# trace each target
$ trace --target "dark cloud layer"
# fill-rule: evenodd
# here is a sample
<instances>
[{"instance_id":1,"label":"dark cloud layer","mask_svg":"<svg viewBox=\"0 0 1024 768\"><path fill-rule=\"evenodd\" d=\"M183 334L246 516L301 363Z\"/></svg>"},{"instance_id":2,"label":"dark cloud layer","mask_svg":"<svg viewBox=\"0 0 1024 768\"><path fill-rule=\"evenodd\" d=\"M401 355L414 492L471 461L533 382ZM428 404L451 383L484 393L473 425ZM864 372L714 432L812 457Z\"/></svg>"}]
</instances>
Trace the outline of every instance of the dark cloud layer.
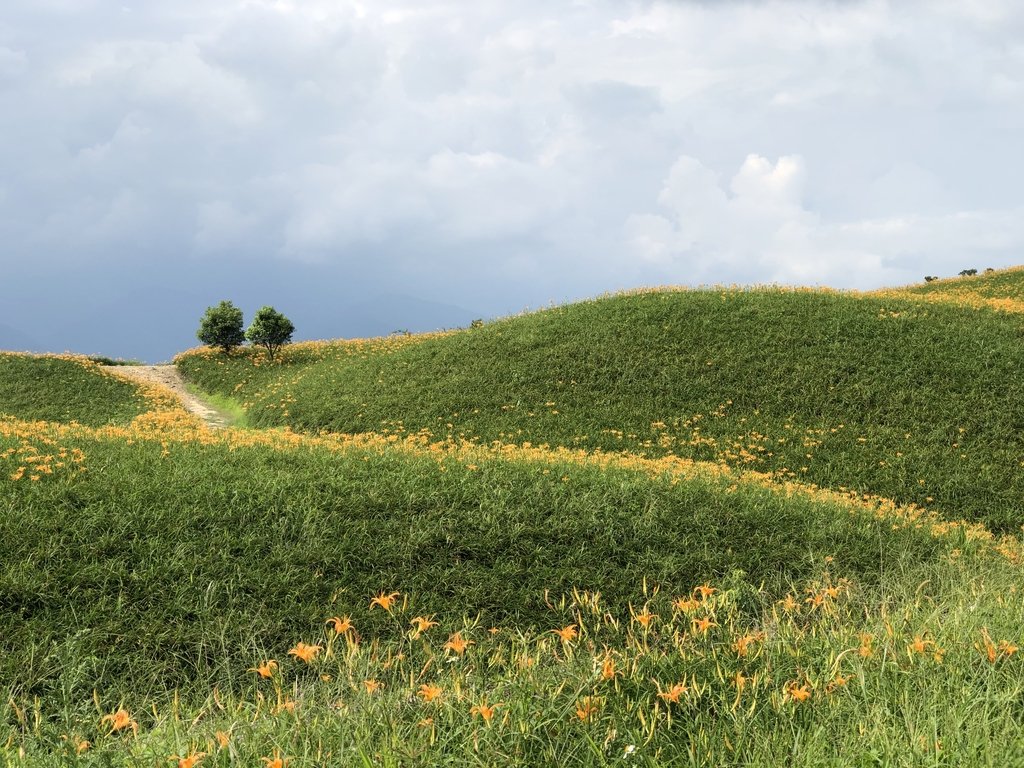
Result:
<instances>
[{"instance_id":1,"label":"dark cloud layer","mask_svg":"<svg viewBox=\"0 0 1024 768\"><path fill-rule=\"evenodd\" d=\"M190 344L204 306L230 297L250 313L267 302L290 314L303 337L349 336L441 327L639 284L778 281L867 287L1020 262L1023 242L1024 12L1010 0L822 3L570 2L378 2L14 0L0 11L0 345L163 359Z\"/></svg>"}]
</instances>

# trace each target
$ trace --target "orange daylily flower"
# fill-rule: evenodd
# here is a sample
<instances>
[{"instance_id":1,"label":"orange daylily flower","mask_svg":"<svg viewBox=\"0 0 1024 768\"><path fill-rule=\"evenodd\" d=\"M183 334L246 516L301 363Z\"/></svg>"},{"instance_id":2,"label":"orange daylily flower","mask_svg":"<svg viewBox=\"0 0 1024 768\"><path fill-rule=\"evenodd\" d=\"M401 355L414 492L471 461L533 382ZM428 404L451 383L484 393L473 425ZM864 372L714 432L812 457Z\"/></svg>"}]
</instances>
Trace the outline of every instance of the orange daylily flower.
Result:
<instances>
[{"instance_id":1,"label":"orange daylily flower","mask_svg":"<svg viewBox=\"0 0 1024 768\"><path fill-rule=\"evenodd\" d=\"M873 655L874 651L873 649L874 637L871 633L862 633L859 637L861 643L857 653L863 658L867 658Z\"/></svg>"},{"instance_id":2,"label":"orange daylily flower","mask_svg":"<svg viewBox=\"0 0 1024 768\"><path fill-rule=\"evenodd\" d=\"M122 708L113 713L106 715L101 719L101 723L105 723L109 722L111 727L111 732L116 732L130 727L133 731L137 731L138 725L136 721L132 719L130 715L126 710Z\"/></svg>"},{"instance_id":3,"label":"orange daylily flower","mask_svg":"<svg viewBox=\"0 0 1024 768\"><path fill-rule=\"evenodd\" d=\"M296 706L296 702L292 699L286 698L278 704L276 708L272 710L273 714L278 714L282 712L294 713Z\"/></svg>"},{"instance_id":4,"label":"orange daylily flower","mask_svg":"<svg viewBox=\"0 0 1024 768\"><path fill-rule=\"evenodd\" d=\"M811 605L812 610L819 607L824 603L825 597L823 593L812 593L809 597L804 600L804 603Z\"/></svg>"},{"instance_id":5,"label":"orange daylily flower","mask_svg":"<svg viewBox=\"0 0 1024 768\"><path fill-rule=\"evenodd\" d=\"M489 724L496 710L501 704L488 705L485 700L479 704L472 707L470 711L472 716L479 715L487 725Z\"/></svg>"},{"instance_id":6,"label":"orange daylily flower","mask_svg":"<svg viewBox=\"0 0 1024 768\"><path fill-rule=\"evenodd\" d=\"M737 654L741 658L747 658L751 645L764 639L764 634L760 632L754 633L745 635L739 638L734 642L733 647Z\"/></svg>"},{"instance_id":7,"label":"orange daylily flower","mask_svg":"<svg viewBox=\"0 0 1024 768\"><path fill-rule=\"evenodd\" d=\"M278 665L275 660L268 660L254 668L250 668L250 671L253 671L259 674L261 678L268 679L266 678L271 678Z\"/></svg>"},{"instance_id":8,"label":"orange daylily flower","mask_svg":"<svg viewBox=\"0 0 1024 768\"><path fill-rule=\"evenodd\" d=\"M787 594L785 598L778 603L787 613L791 613L799 609L799 605L792 594Z\"/></svg>"},{"instance_id":9,"label":"orange daylily flower","mask_svg":"<svg viewBox=\"0 0 1024 768\"><path fill-rule=\"evenodd\" d=\"M657 697L671 703L679 703L680 698L686 695L689 689L684 683L680 682L673 685L670 689L663 691L661 689L660 683L656 683L658 690Z\"/></svg>"},{"instance_id":10,"label":"orange daylily flower","mask_svg":"<svg viewBox=\"0 0 1024 768\"><path fill-rule=\"evenodd\" d=\"M826 686L826 693L831 693L840 688L845 687L850 680L855 676L851 675L847 675L837 674Z\"/></svg>"},{"instance_id":11,"label":"orange daylily flower","mask_svg":"<svg viewBox=\"0 0 1024 768\"><path fill-rule=\"evenodd\" d=\"M416 616L410 622L414 627L417 636L421 634L432 627L438 626L438 622L432 620L432 617Z\"/></svg>"},{"instance_id":12,"label":"orange daylily flower","mask_svg":"<svg viewBox=\"0 0 1024 768\"><path fill-rule=\"evenodd\" d=\"M378 606L390 613L394 604L400 593L396 591L389 593L382 592L370 601L370 606L371 610L374 606Z\"/></svg>"},{"instance_id":13,"label":"orange daylily flower","mask_svg":"<svg viewBox=\"0 0 1024 768\"><path fill-rule=\"evenodd\" d=\"M986 635L983 646L976 644L975 647L979 649L986 657L987 661L990 663L995 663L998 657L998 653L996 647Z\"/></svg>"},{"instance_id":14,"label":"orange daylily flower","mask_svg":"<svg viewBox=\"0 0 1024 768\"><path fill-rule=\"evenodd\" d=\"M702 634L707 632L712 627L719 626L711 618L706 617L701 619L693 619L693 628L694 632Z\"/></svg>"},{"instance_id":15,"label":"orange daylily flower","mask_svg":"<svg viewBox=\"0 0 1024 768\"><path fill-rule=\"evenodd\" d=\"M265 764L266 768L286 768L289 759L281 757L279 752L275 750L274 757L262 757L261 761Z\"/></svg>"},{"instance_id":16,"label":"orange daylily flower","mask_svg":"<svg viewBox=\"0 0 1024 768\"><path fill-rule=\"evenodd\" d=\"M699 607L700 603L698 600L691 598L684 598L680 597L673 601L672 605L675 610L685 613L689 613L695 610Z\"/></svg>"},{"instance_id":17,"label":"orange daylily flower","mask_svg":"<svg viewBox=\"0 0 1024 768\"><path fill-rule=\"evenodd\" d=\"M737 695L741 694L750 678L744 675L742 671L737 671L732 680L733 684L737 690Z\"/></svg>"},{"instance_id":18,"label":"orange daylily flower","mask_svg":"<svg viewBox=\"0 0 1024 768\"><path fill-rule=\"evenodd\" d=\"M618 673L616 669L616 664L614 658L609 654L604 657L602 664L601 680L606 680L613 679Z\"/></svg>"},{"instance_id":19,"label":"orange daylily flower","mask_svg":"<svg viewBox=\"0 0 1024 768\"><path fill-rule=\"evenodd\" d=\"M326 623L332 625L334 632L338 635L346 634L354 629L354 625L350 617L346 615L347 616L341 617L336 616L326 620Z\"/></svg>"},{"instance_id":20,"label":"orange daylily flower","mask_svg":"<svg viewBox=\"0 0 1024 768\"><path fill-rule=\"evenodd\" d=\"M375 679L368 679L363 681L363 685L365 688L368 694L374 694L383 687L383 683Z\"/></svg>"},{"instance_id":21,"label":"orange daylily flower","mask_svg":"<svg viewBox=\"0 0 1024 768\"><path fill-rule=\"evenodd\" d=\"M218 730L215 734L215 737L219 746L223 749L227 748L230 742L230 732L222 731Z\"/></svg>"},{"instance_id":22,"label":"orange daylily flower","mask_svg":"<svg viewBox=\"0 0 1024 768\"><path fill-rule=\"evenodd\" d=\"M558 635L563 643L568 643L574 640L578 637L577 625L571 624L561 629L551 630L551 633Z\"/></svg>"},{"instance_id":23,"label":"orange daylily flower","mask_svg":"<svg viewBox=\"0 0 1024 768\"><path fill-rule=\"evenodd\" d=\"M633 616L634 620L638 623L645 629L649 629L654 620L658 618L657 616L649 611L646 606L642 612Z\"/></svg>"},{"instance_id":24,"label":"orange daylily flower","mask_svg":"<svg viewBox=\"0 0 1024 768\"><path fill-rule=\"evenodd\" d=\"M694 596L703 601L717 592L717 589L705 583L694 588L693 592Z\"/></svg>"},{"instance_id":25,"label":"orange daylily flower","mask_svg":"<svg viewBox=\"0 0 1024 768\"><path fill-rule=\"evenodd\" d=\"M420 687L417 693L423 700L424 702L428 703L433 701L442 695L443 691L441 687L434 684L427 684L423 683Z\"/></svg>"},{"instance_id":26,"label":"orange daylily flower","mask_svg":"<svg viewBox=\"0 0 1024 768\"><path fill-rule=\"evenodd\" d=\"M77 754L81 754L90 749L92 745L91 742L85 739L81 739L78 743L75 750Z\"/></svg>"},{"instance_id":27,"label":"orange daylily flower","mask_svg":"<svg viewBox=\"0 0 1024 768\"><path fill-rule=\"evenodd\" d=\"M468 640L463 638L460 632L455 632L443 646L443 648L453 651L459 656L463 655L470 645L476 644L472 640Z\"/></svg>"},{"instance_id":28,"label":"orange daylily flower","mask_svg":"<svg viewBox=\"0 0 1024 768\"><path fill-rule=\"evenodd\" d=\"M924 654L930 646L934 646L934 642L926 639L921 636L915 636L912 642L908 644L908 650L912 653Z\"/></svg>"},{"instance_id":29,"label":"orange daylily flower","mask_svg":"<svg viewBox=\"0 0 1024 768\"><path fill-rule=\"evenodd\" d=\"M786 685L784 690L793 700L802 703L806 701L811 697L812 693L810 686L805 683L801 684L797 681L789 681Z\"/></svg>"},{"instance_id":30,"label":"orange daylily flower","mask_svg":"<svg viewBox=\"0 0 1024 768\"><path fill-rule=\"evenodd\" d=\"M287 653L308 664L316 657L322 648L320 645L310 645L303 642L299 642Z\"/></svg>"},{"instance_id":31,"label":"orange daylily flower","mask_svg":"<svg viewBox=\"0 0 1024 768\"><path fill-rule=\"evenodd\" d=\"M986 627L982 631L983 645L975 644L975 647L984 654L989 662L994 664L1000 656L1007 658L1011 656L1020 649L1015 645L1006 640L1000 640L997 646L992 640Z\"/></svg>"},{"instance_id":32,"label":"orange daylily flower","mask_svg":"<svg viewBox=\"0 0 1024 768\"><path fill-rule=\"evenodd\" d=\"M172 756L170 759L178 761L178 768L195 768L202 760L206 754L205 752L200 752L198 753L193 753L185 757L180 757L177 755Z\"/></svg>"},{"instance_id":33,"label":"orange daylily flower","mask_svg":"<svg viewBox=\"0 0 1024 768\"><path fill-rule=\"evenodd\" d=\"M582 721L589 721L599 711L599 701L594 697L588 696L583 698L577 703L576 714L577 718Z\"/></svg>"}]
</instances>

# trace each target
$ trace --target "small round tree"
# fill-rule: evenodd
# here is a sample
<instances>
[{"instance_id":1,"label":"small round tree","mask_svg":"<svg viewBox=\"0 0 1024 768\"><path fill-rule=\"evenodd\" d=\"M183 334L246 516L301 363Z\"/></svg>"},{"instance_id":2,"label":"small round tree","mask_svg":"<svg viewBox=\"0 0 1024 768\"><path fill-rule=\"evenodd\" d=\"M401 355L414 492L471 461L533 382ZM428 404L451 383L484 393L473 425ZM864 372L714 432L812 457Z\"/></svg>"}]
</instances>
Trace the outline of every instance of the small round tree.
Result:
<instances>
[{"instance_id":1,"label":"small round tree","mask_svg":"<svg viewBox=\"0 0 1024 768\"><path fill-rule=\"evenodd\" d=\"M246 332L245 336L252 344L264 347L267 351L271 362L280 346L290 343L295 327L289 319L271 307L265 305L256 313L250 326Z\"/></svg>"},{"instance_id":2,"label":"small round tree","mask_svg":"<svg viewBox=\"0 0 1024 768\"><path fill-rule=\"evenodd\" d=\"M222 301L216 306L207 308L201 320L201 324L196 337L205 344L219 348L226 353L241 345L245 339L245 335L243 331L243 315L241 309L237 308L229 301Z\"/></svg>"}]
</instances>

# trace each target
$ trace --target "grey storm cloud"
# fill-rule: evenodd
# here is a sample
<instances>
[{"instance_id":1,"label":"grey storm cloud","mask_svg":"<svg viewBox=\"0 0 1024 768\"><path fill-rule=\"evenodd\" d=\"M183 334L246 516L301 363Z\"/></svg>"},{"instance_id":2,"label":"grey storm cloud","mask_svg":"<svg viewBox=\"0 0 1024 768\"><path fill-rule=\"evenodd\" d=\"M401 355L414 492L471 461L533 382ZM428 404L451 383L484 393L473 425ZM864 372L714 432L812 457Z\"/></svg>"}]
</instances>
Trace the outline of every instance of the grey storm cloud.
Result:
<instances>
[{"instance_id":1,"label":"grey storm cloud","mask_svg":"<svg viewBox=\"0 0 1024 768\"><path fill-rule=\"evenodd\" d=\"M354 335L467 324L469 320L642 284L771 281L868 287L1020 261L1024 239L1024 8L1011 1L684 2L478 2L294 0L179 0L173 3L90 0L10 0L0 12L0 344L161 358L194 343L194 325L206 304L231 297L248 311L272 302L292 317L304 337Z\"/></svg>"}]
</instances>

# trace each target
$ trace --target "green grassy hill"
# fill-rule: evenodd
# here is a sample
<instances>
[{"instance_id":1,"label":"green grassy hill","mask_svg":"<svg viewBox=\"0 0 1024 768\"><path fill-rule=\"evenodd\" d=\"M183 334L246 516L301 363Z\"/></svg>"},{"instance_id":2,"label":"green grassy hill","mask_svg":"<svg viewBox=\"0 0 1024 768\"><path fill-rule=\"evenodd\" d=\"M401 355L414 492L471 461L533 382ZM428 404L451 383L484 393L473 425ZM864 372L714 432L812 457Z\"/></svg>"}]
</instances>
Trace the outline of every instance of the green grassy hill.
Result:
<instances>
[{"instance_id":1,"label":"green grassy hill","mask_svg":"<svg viewBox=\"0 0 1024 768\"><path fill-rule=\"evenodd\" d=\"M571 458L438 455L377 440L368 444L296 444L241 434L98 432L22 428L21 433L0 426L0 466L18 464L3 448L38 443L37 454L75 453L82 461L48 473L37 482L0 477L0 604L0 679L21 679L24 694L51 694L61 686L124 690L133 685L188 688L192 679L231 685L264 649L286 646L336 612L352 614L363 632L379 631L388 625L382 612L367 611L369 595L394 589L415 597L415 610L457 627L467 615L491 624L550 629L556 620L546 605L545 591L559 597L576 589L602 592L607 609L622 614L644 600L640 585L645 580L673 596L738 571L762 593L749 607L781 597L791 585L820 571L831 557L834 571L868 585L878 580L880 565L929 562L957 547L973 547L958 528L941 536L902 517L845 501L782 493L764 484L713 472L682 476L658 465L595 467ZM90 659L87 669L69 669L66 658Z\"/></svg>"},{"instance_id":2,"label":"green grassy hill","mask_svg":"<svg viewBox=\"0 0 1024 768\"><path fill-rule=\"evenodd\" d=\"M84 428L0 419L0 696L0 737L37 765L162 763L171 755L209 753L217 765L250 764L284 753L297 766L321 765L325 755L365 754L367 764L399 764L414 750L420 763L606 765L609 753L586 746L606 738L618 752L642 745L650 765L669 764L689 737L709 740L698 764L718 765L737 749L754 762L773 764L794 753L805 766L837 753L847 762L875 749L898 758L926 727L957 756L978 751L1002 757L1024 743L1015 709L998 706L1020 690L1023 671L1014 655L1024 606L1003 598L1021 588L1018 547L881 502L869 503L703 465L569 452L433 446L384 438L304 437L280 431L206 431L196 423L156 417L125 427ZM54 470L34 479L7 473L29 452L48 455ZM501 720L481 731L479 706L501 705ZM308 664L293 657L301 641L319 647ZM356 631L337 635L330 617L351 617ZM400 592L389 611L371 605L372 596ZM416 615L438 623L423 636L413 630ZM119 710L140 732L115 729ZM995 725L1008 734L996 744L985 740ZM438 705L425 700L431 685L445 697ZM456 637L473 642L467 651L452 650Z\"/></svg>"},{"instance_id":3,"label":"green grassy hill","mask_svg":"<svg viewBox=\"0 0 1024 768\"><path fill-rule=\"evenodd\" d=\"M205 349L183 354L177 364L198 386L245 404L255 428L209 431L156 388L136 389L81 360L0 356L0 738L0 763L15 765L321 766L326 765L1009 765L1024 749L1024 613L1021 538L1021 326L1015 314L963 296L960 284L938 298L781 290L648 292L584 302L445 335L294 345L274 364L247 350L227 358Z\"/></svg>"},{"instance_id":4,"label":"green grassy hill","mask_svg":"<svg viewBox=\"0 0 1024 768\"><path fill-rule=\"evenodd\" d=\"M1007 269L983 273L973 276L964 276L941 279L896 290L925 296L940 295L954 298L972 294L987 299L1007 299L1017 301L1024 301L1024 267L1015 267Z\"/></svg>"},{"instance_id":5,"label":"green grassy hill","mask_svg":"<svg viewBox=\"0 0 1024 768\"><path fill-rule=\"evenodd\" d=\"M306 431L425 433L435 439L456 438L563 446L655 456L674 455L747 467L830 488L877 494L938 509L949 517L979 520L999 530L1017 530L1024 521L1024 329L1018 316L947 302L927 302L911 296L870 296L829 292L758 289L649 292L594 300L491 323L482 328L418 339L296 345L273 364L248 349L228 358L201 349L178 357L179 370L202 388L241 400L255 425L286 425ZM1024 271L973 279L1021 285Z\"/></svg>"},{"instance_id":6,"label":"green grassy hill","mask_svg":"<svg viewBox=\"0 0 1024 768\"><path fill-rule=\"evenodd\" d=\"M0 352L0 416L8 416L26 420L39 420L80 423L91 426L125 423L148 410L146 401L133 384L103 372L100 366L83 357L50 355L42 356Z\"/></svg>"}]
</instances>

